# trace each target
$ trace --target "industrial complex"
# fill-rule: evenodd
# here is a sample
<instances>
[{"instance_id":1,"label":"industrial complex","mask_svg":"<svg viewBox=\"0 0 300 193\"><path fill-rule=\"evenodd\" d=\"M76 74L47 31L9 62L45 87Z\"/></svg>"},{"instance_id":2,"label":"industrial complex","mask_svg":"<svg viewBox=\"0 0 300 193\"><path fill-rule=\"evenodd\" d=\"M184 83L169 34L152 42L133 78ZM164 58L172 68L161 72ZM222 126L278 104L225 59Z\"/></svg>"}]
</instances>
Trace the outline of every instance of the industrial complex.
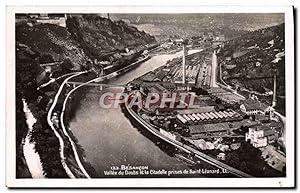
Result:
<instances>
[{"instance_id":1,"label":"industrial complex","mask_svg":"<svg viewBox=\"0 0 300 193\"><path fill-rule=\"evenodd\" d=\"M277 142L284 132L284 125L278 114L274 109L276 105L276 100L269 106L260 101L254 96L245 96L230 87L219 82L218 49L210 49L202 50L193 54L188 54L186 45L182 42L182 57L168 61L165 65L147 73L131 82L127 87L127 91L130 95L128 104L133 101L138 92L142 99L142 106L127 106L142 122L148 130L154 129L157 134L163 138L179 144L188 146L196 151L215 151L215 154L211 154L211 157L222 162L226 161L226 155L231 152L239 148L242 144L247 143L263 152L267 148L271 148L275 154L285 155L285 145ZM280 172L284 171L285 159L274 159L269 165ZM157 96L159 96L157 100L153 99L153 93ZM152 98L151 105L146 99ZM269 157L275 157L269 151ZM276 84L276 78L274 78L274 84ZM273 91L274 95L276 95L276 90ZM189 153L196 153L192 151Z\"/></svg>"}]
</instances>

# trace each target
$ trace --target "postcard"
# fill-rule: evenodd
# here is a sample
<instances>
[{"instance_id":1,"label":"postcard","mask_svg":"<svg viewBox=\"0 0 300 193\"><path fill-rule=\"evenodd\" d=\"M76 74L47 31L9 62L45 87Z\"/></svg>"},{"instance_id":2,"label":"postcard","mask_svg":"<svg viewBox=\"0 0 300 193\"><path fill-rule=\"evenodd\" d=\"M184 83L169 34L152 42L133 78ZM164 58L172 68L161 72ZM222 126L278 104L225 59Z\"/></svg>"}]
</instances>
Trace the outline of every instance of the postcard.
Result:
<instances>
[{"instance_id":1,"label":"postcard","mask_svg":"<svg viewBox=\"0 0 300 193\"><path fill-rule=\"evenodd\" d=\"M6 186L11 187L87 187L110 188L222 188L295 188L295 79L293 6L274 7L270 6L258 7L227 6L141 7L20 7L8 6L7 11L7 99L6 103L7 121L6 155L7 161Z\"/></svg>"}]
</instances>

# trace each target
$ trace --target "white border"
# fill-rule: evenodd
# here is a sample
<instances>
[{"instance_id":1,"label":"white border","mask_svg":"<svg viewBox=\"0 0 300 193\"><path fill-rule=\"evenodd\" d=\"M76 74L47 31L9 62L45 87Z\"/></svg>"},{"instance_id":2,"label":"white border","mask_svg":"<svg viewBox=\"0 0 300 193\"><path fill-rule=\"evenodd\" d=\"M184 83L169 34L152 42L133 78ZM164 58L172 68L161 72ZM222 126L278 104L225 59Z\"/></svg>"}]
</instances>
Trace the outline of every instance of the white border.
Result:
<instances>
[{"instance_id":1,"label":"white border","mask_svg":"<svg viewBox=\"0 0 300 193\"><path fill-rule=\"evenodd\" d=\"M93 6L69 7L59 7L55 6L41 7L16 7L10 6L5 10L7 11L6 18L6 52L7 57L6 61L7 65L6 70L7 79L6 88L6 156L6 185L9 187L116 187L205 187L209 187L213 188L222 187L293 187L295 178L294 173L294 150L295 146L294 135L295 127L294 122L295 114L294 91L295 87L294 82L294 37L293 10L291 6L191 6L145 6L141 7L137 6L107 6L97 7ZM287 137L286 143L287 155L287 178L236 178L232 179L224 178L140 178L98 179L15 179L16 162L15 157L15 62L15 30L14 13L25 13L23 12L50 13L48 12L57 13L285 13L285 27L286 71L286 97Z\"/></svg>"}]
</instances>

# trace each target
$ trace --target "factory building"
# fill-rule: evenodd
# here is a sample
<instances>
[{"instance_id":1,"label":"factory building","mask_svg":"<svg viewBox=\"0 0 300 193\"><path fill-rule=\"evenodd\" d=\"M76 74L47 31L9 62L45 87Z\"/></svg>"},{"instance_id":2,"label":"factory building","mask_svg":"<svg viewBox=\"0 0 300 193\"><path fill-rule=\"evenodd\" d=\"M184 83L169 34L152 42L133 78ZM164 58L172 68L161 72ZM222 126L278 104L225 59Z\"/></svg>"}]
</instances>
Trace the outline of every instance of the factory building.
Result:
<instances>
[{"instance_id":1,"label":"factory building","mask_svg":"<svg viewBox=\"0 0 300 193\"><path fill-rule=\"evenodd\" d=\"M211 112L196 113L184 114L177 114L176 119L183 124L189 124L194 125L194 124L213 123L222 122L233 121L237 121L242 119L242 116L238 113L234 111L215 111Z\"/></svg>"}]
</instances>

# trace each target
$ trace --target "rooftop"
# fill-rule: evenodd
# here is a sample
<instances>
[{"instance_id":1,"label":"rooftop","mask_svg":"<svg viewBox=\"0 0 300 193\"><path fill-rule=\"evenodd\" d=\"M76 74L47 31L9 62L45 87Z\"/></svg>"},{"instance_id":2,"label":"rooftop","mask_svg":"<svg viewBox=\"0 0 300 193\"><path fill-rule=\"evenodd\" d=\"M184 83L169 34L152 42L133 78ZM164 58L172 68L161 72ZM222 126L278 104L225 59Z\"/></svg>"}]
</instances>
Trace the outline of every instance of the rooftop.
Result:
<instances>
[{"instance_id":1,"label":"rooftop","mask_svg":"<svg viewBox=\"0 0 300 193\"><path fill-rule=\"evenodd\" d=\"M227 124L229 123L213 123L215 124L211 124L195 125L189 126L190 132L192 134L203 133L208 132L212 132L225 131L230 129L229 125Z\"/></svg>"},{"instance_id":2,"label":"rooftop","mask_svg":"<svg viewBox=\"0 0 300 193\"><path fill-rule=\"evenodd\" d=\"M187 114L200 113L211 112L215 111L214 106L204 106L206 107L201 107L194 109L187 109L177 110L178 114Z\"/></svg>"},{"instance_id":3,"label":"rooftop","mask_svg":"<svg viewBox=\"0 0 300 193\"><path fill-rule=\"evenodd\" d=\"M244 101L243 102L244 107L245 105L246 110L256 110L254 109L264 110L268 108L268 105L265 104L260 102L261 101L250 99L251 98L247 99Z\"/></svg>"},{"instance_id":4,"label":"rooftop","mask_svg":"<svg viewBox=\"0 0 300 193\"><path fill-rule=\"evenodd\" d=\"M265 137L270 136L275 134L275 132L273 130L266 126L262 125L257 125L252 127L250 127L256 131L263 131L263 136Z\"/></svg>"}]
</instances>

